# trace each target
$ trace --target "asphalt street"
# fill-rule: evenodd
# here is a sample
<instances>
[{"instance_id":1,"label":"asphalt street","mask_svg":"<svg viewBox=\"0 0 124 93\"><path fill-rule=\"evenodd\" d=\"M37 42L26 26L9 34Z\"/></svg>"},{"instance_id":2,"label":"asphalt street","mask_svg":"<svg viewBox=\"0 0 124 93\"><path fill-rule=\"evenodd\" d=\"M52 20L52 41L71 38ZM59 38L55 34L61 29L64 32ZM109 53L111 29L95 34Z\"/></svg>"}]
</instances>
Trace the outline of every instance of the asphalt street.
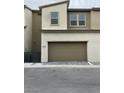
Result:
<instances>
[{"instance_id":1,"label":"asphalt street","mask_svg":"<svg viewBox=\"0 0 124 93\"><path fill-rule=\"evenodd\" d=\"M100 69L98 68L25 68L24 71L24 93L100 93Z\"/></svg>"}]
</instances>

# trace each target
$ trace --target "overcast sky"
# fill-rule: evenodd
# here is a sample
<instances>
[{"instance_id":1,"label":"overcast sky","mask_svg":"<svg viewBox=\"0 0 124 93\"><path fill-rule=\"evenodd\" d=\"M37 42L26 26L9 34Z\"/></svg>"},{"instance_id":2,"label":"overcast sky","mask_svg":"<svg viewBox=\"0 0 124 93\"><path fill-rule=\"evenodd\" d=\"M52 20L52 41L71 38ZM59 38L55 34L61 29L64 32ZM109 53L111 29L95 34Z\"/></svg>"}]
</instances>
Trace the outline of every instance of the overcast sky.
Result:
<instances>
[{"instance_id":1,"label":"overcast sky","mask_svg":"<svg viewBox=\"0 0 124 93\"><path fill-rule=\"evenodd\" d=\"M98 7L100 6L100 0L70 0L70 3L69 8L85 8ZM32 9L33 9L37 10L39 6L41 6L47 4L57 2L64 1L66 0L24 0L24 4L31 8Z\"/></svg>"}]
</instances>

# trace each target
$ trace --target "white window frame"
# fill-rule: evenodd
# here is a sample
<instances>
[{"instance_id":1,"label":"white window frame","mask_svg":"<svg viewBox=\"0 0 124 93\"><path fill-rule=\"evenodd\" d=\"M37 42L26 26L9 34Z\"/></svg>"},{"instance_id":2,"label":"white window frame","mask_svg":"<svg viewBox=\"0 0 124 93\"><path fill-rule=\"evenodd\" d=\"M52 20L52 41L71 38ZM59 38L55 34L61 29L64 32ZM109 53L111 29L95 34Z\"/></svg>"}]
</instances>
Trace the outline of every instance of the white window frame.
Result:
<instances>
[{"instance_id":1,"label":"white window frame","mask_svg":"<svg viewBox=\"0 0 124 93\"><path fill-rule=\"evenodd\" d=\"M73 12L73 15L72 12L69 16L70 20L69 18L69 23L71 27L74 27L78 25L71 25L71 16L74 15L76 15L76 21L79 21L77 19L77 14L74 14ZM78 23L79 22L77 22L77 23Z\"/></svg>"},{"instance_id":2,"label":"white window frame","mask_svg":"<svg viewBox=\"0 0 124 93\"><path fill-rule=\"evenodd\" d=\"M79 15L82 15L80 14L82 13L78 13L74 14L76 13L71 13L69 16L70 19L69 20L70 27L86 27L86 19L86 15L84 15L82 14L85 18L84 21L85 21L85 25L79 25ZM77 19L77 25L71 25L71 15L76 15Z\"/></svg>"},{"instance_id":3,"label":"white window frame","mask_svg":"<svg viewBox=\"0 0 124 93\"><path fill-rule=\"evenodd\" d=\"M50 25L53 26L58 26L59 24L59 12L55 11L53 11L53 12L57 12L58 14L58 23L56 24L52 24L51 20L52 20L51 14L52 12L50 12Z\"/></svg>"}]
</instances>

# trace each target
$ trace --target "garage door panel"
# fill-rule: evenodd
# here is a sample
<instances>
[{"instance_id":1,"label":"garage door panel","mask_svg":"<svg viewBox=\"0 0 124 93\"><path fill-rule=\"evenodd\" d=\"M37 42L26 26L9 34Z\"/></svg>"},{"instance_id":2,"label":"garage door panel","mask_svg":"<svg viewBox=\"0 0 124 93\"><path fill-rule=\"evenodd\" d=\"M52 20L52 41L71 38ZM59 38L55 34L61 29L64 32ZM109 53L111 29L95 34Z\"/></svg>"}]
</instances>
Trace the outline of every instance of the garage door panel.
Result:
<instances>
[{"instance_id":1,"label":"garage door panel","mask_svg":"<svg viewBox=\"0 0 124 93\"><path fill-rule=\"evenodd\" d=\"M80 42L82 43L78 42L51 42L49 43L48 44L48 60L51 61L86 61L87 59L87 50L86 46L87 48L86 44L87 46L86 42Z\"/></svg>"}]
</instances>

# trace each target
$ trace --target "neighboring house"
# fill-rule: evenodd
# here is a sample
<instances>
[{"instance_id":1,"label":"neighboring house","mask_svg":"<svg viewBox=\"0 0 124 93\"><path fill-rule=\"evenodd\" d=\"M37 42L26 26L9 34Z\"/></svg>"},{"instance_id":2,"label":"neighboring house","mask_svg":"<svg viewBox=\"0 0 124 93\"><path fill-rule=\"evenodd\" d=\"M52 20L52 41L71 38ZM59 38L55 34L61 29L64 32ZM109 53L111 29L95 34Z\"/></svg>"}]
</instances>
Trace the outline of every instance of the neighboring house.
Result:
<instances>
[{"instance_id":1,"label":"neighboring house","mask_svg":"<svg viewBox=\"0 0 124 93\"><path fill-rule=\"evenodd\" d=\"M31 49L37 52L41 51L41 62L50 62L55 61L59 62L68 61L85 61L96 62L100 62L100 8L97 7L88 9L74 9L68 8L69 4L69 1L63 1L55 3L52 4L41 6L39 12L38 10L34 10L33 13L33 28L32 32L34 35L32 41L34 42L32 43L33 49Z\"/></svg>"},{"instance_id":2,"label":"neighboring house","mask_svg":"<svg viewBox=\"0 0 124 93\"><path fill-rule=\"evenodd\" d=\"M38 10L33 10L28 7L25 5L24 6L24 20L25 18L24 23L24 54L25 58L24 61L27 62L31 62L36 61L36 62L40 61L41 49L41 33L40 29L41 23L40 24L41 20L41 16Z\"/></svg>"}]
</instances>

